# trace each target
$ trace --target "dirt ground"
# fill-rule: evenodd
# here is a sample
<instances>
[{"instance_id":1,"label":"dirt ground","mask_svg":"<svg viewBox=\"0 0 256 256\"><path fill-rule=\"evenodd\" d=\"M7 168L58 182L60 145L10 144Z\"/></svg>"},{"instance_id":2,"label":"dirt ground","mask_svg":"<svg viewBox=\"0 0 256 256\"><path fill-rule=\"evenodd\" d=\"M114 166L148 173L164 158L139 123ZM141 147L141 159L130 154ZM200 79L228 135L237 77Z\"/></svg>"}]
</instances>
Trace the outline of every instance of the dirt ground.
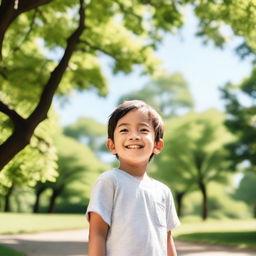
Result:
<instances>
[{"instance_id":1,"label":"dirt ground","mask_svg":"<svg viewBox=\"0 0 256 256\"><path fill-rule=\"evenodd\" d=\"M34 234L6 235L0 235L0 243L7 246L11 247L19 251L25 252L27 256L87 256L87 246L88 230L73 230L71 231L65 231L49 232ZM256 251L248 250L232 249L228 247L220 246L212 246L200 244L184 243L185 242L175 241L178 253L178 256L232 256L230 255L239 256L256 256Z\"/></svg>"}]
</instances>

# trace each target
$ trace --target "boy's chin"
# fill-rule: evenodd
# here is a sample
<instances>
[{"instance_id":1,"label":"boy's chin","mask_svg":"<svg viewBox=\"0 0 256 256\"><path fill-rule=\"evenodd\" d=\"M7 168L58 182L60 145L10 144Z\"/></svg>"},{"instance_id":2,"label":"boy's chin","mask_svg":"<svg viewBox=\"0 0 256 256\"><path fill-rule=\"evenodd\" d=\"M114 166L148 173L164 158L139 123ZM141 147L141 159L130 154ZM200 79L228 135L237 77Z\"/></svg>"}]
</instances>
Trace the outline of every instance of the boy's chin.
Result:
<instances>
[{"instance_id":1,"label":"boy's chin","mask_svg":"<svg viewBox=\"0 0 256 256\"><path fill-rule=\"evenodd\" d=\"M148 163L151 155L145 158L139 158L133 157L133 159L132 160L122 159L119 158L119 161L124 164L127 165L131 165L136 166L136 165L140 166L138 165L143 165Z\"/></svg>"}]
</instances>

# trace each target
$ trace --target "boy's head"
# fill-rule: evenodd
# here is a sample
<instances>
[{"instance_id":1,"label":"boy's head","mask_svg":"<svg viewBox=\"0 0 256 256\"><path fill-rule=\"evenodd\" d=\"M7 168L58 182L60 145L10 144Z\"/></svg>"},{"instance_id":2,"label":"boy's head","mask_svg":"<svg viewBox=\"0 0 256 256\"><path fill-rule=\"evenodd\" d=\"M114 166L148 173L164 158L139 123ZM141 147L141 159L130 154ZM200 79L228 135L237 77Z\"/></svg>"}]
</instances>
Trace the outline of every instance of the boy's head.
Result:
<instances>
[{"instance_id":1,"label":"boy's head","mask_svg":"<svg viewBox=\"0 0 256 256\"><path fill-rule=\"evenodd\" d=\"M115 132L117 128L119 121L127 115L132 112L139 111L145 119L148 124L150 125L151 129L153 132L154 142L155 144L161 142L162 142L163 135L164 131L162 118L160 116L153 108L144 102L140 100L133 100L129 101L126 101L117 107L114 111L110 116L108 123L108 140L112 142L113 143L115 143ZM153 152L149 159L150 160L154 154ZM118 158L118 154L116 154L117 156Z\"/></svg>"}]
</instances>

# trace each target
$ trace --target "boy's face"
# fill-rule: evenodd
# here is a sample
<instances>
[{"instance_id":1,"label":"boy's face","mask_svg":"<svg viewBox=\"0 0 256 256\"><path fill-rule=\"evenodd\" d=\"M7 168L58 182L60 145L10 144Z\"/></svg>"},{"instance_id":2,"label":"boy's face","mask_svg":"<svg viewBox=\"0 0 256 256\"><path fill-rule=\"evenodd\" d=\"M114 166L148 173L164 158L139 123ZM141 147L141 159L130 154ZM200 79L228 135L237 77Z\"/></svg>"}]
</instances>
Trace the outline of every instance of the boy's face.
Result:
<instances>
[{"instance_id":1,"label":"boy's face","mask_svg":"<svg viewBox=\"0 0 256 256\"><path fill-rule=\"evenodd\" d=\"M152 153L156 154L160 153L163 146L163 141L161 140L155 143L155 133L152 124L151 120L149 120L147 113L143 112L143 111L139 109L137 110L133 110L129 112L119 120L116 126L114 133L114 141L108 139L107 145L109 149L113 154L117 154L119 158L120 164L121 169L122 165L135 166L140 166L147 165L150 157Z\"/></svg>"}]
</instances>

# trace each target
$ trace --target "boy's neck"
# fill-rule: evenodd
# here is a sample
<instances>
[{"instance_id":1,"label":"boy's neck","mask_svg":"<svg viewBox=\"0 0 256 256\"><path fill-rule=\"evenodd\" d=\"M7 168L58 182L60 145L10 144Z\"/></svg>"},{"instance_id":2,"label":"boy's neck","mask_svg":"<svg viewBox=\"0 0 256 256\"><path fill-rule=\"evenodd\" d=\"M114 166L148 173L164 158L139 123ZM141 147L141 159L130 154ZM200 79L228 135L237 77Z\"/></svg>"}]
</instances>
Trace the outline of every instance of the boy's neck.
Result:
<instances>
[{"instance_id":1,"label":"boy's neck","mask_svg":"<svg viewBox=\"0 0 256 256\"><path fill-rule=\"evenodd\" d=\"M128 173L133 176L142 178L147 170L148 166L148 163L140 166L137 166L126 164L125 165L120 163L119 169Z\"/></svg>"}]
</instances>

